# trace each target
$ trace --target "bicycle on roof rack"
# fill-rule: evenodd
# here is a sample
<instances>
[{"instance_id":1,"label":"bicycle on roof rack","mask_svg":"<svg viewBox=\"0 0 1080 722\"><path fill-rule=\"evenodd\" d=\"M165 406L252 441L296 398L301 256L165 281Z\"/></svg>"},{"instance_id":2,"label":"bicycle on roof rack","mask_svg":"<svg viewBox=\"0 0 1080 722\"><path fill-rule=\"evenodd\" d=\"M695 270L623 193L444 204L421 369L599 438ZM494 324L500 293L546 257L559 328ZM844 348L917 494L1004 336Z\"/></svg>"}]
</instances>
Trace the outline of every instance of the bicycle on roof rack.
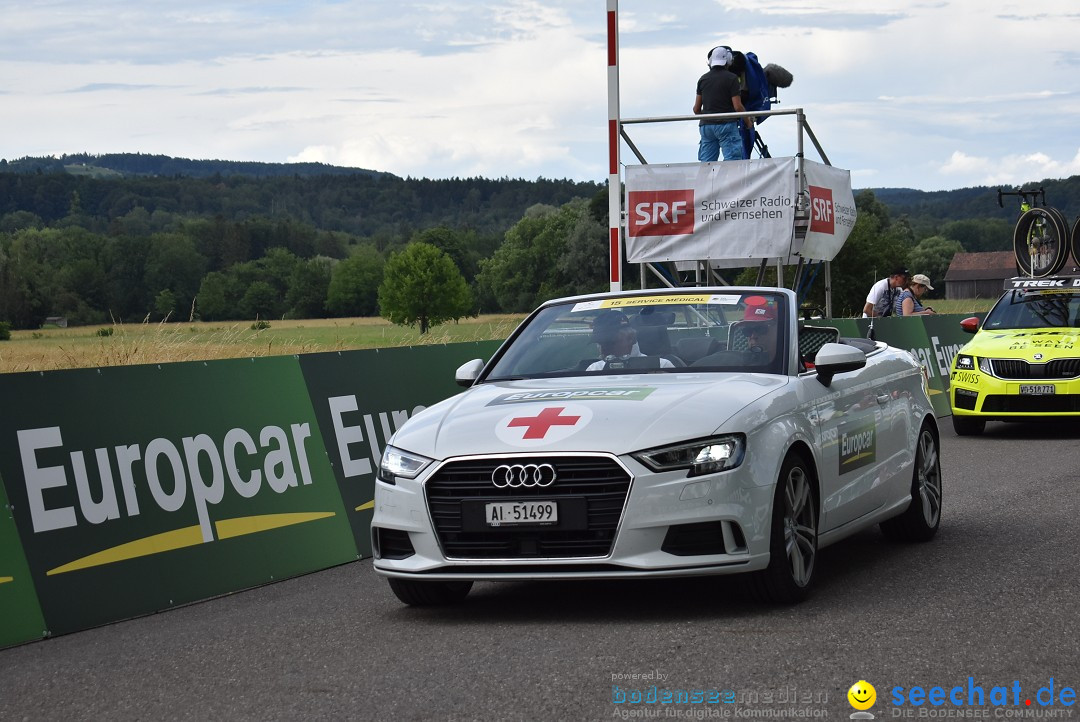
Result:
<instances>
[{"instance_id":1,"label":"bicycle on roof rack","mask_svg":"<svg viewBox=\"0 0 1080 722\"><path fill-rule=\"evenodd\" d=\"M1044 188L1025 190L1005 191L998 189L998 205L1004 207L1004 196L1017 196L1020 208L1020 213L1013 231L1013 247L1018 273L1023 276L1042 277L1053 275L1061 271L1067 262L1070 252L1070 243L1068 223L1064 215L1058 209L1046 205ZM1076 255L1080 225L1079 221L1072 233L1072 252Z\"/></svg>"}]
</instances>

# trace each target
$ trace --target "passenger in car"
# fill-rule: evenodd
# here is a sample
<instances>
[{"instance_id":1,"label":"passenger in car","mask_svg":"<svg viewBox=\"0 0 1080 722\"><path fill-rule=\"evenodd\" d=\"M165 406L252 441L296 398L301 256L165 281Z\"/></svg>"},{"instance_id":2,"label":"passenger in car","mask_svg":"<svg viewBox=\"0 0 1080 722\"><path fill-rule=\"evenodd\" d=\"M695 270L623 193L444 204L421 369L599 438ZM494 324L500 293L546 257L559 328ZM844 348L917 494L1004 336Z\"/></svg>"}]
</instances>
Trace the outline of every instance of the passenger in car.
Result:
<instances>
[{"instance_id":1,"label":"passenger in car","mask_svg":"<svg viewBox=\"0 0 1080 722\"><path fill-rule=\"evenodd\" d=\"M611 370L636 367L641 368L646 365L634 363L633 359L650 359L656 362L654 368L675 368L668 359L657 357L646 357L636 346L637 335L627 316L623 312L616 310L608 310L600 313L593 322L592 331L592 339L599 345L602 358L586 367L586 371Z\"/></svg>"},{"instance_id":2,"label":"passenger in car","mask_svg":"<svg viewBox=\"0 0 1080 722\"><path fill-rule=\"evenodd\" d=\"M752 354L760 354L761 363L769 363L777 353L777 310L771 305L765 303L765 299L757 295L746 299L746 307L740 329ZM756 299L760 299L761 303L752 303Z\"/></svg>"},{"instance_id":3,"label":"passenger in car","mask_svg":"<svg viewBox=\"0 0 1080 722\"><path fill-rule=\"evenodd\" d=\"M746 349L719 351L708 355L694 362L691 366L730 366L734 365L757 366L773 363L777 352L778 336L778 322L776 309L764 296L751 296L746 298L743 320L732 325L732 341L729 347L733 349ZM743 348L742 341L746 344Z\"/></svg>"}]
</instances>

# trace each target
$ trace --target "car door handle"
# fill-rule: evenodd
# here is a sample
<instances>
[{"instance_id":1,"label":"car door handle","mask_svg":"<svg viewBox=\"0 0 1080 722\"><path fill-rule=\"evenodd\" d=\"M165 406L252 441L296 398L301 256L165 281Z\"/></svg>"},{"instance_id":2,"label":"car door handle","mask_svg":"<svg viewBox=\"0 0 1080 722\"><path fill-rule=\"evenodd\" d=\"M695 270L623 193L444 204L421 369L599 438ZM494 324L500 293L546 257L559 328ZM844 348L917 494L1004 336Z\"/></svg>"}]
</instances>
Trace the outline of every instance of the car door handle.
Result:
<instances>
[{"instance_id":1,"label":"car door handle","mask_svg":"<svg viewBox=\"0 0 1080 722\"><path fill-rule=\"evenodd\" d=\"M875 397L878 403L883 405L888 403L891 398L890 394L886 393L884 394L880 394Z\"/></svg>"}]
</instances>

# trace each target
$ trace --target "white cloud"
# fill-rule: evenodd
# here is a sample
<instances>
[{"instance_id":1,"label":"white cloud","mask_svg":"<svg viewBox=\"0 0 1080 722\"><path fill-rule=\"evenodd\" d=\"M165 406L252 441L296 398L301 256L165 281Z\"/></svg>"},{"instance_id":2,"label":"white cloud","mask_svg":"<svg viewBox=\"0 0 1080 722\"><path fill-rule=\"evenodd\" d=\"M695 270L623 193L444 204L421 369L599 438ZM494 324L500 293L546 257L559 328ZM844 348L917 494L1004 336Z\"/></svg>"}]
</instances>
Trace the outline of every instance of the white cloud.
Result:
<instances>
[{"instance_id":1,"label":"white cloud","mask_svg":"<svg viewBox=\"0 0 1080 722\"><path fill-rule=\"evenodd\" d=\"M942 174L968 178L972 177L981 178L978 185L1014 185L1037 180L1065 177L1080 174L1080 146L1071 159L1057 160L1042 152L1006 155L995 157L973 157L959 151L954 152L947 162L939 169Z\"/></svg>"},{"instance_id":2,"label":"white cloud","mask_svg":"<svg viewBox=\"0 0 1080 722\"><path fill-rule=\"evenodd\" d=\"M0 35L0 157L13 158L50 152L149 152L200 158L275 161L313 159L416 176L545 176L603 180L607 172L606 20L600 4L575 0L509 0L493 3L435 0L274 2L127 0L44 0L8 8ZM979 184L1011 174L1051 177L1077 173L1075 118L1080 111L1080 58L1075 49L1080 23L1074 0L1042 0L1036 18L1014 0L774 0L752 6L737 2L620 0L621 107L624 117L688 115L707 48L724 42L790 69L796 82L781 93L782 109L802 108L832 162L853 172L856 183L931 189ZM696 158L697 124L684 122L628 128L649 162L686 162ZM794 153L796 136L789 118L774 118L761 128L774 156ZM623 162L635 162L623 145Z\"/></svg>"}]
</instances>

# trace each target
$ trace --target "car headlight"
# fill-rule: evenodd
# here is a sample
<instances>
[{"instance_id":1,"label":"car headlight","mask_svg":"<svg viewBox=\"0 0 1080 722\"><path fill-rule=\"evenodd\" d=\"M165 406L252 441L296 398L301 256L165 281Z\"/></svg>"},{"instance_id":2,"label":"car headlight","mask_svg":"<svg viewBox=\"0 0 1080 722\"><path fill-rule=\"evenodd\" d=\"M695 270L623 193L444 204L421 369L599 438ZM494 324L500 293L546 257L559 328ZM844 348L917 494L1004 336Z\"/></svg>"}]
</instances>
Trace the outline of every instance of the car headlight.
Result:
<instances>
[{"instance_id":1,"label":"car headlight","mask_svg":"<svg viewBox=\"0 0 1080 722\"><path fill-rule=\"evenodd\" d=\"M431 459L393 447L389 446L383 451L378 474L378 479L383 482L392 485L396 483L396 477L413 479L431 463Z\"/></svg>"},{"instance_id":2,"label":"car headlight","mask_svg":"<svg viewBox=\"0 0 1080 722\"><path fill-rule=\"evenodd\" d=\"M657 448L635 453L634 457L654 471L669 471L681 469L689 469L688 477L714 473L731 469L742 463L745 450L745 436L741 434L732 434Z\"/></svg>"},{"instance_id":3,"label":"car headlight","mask_svg":"<svg viewBox=\"0 0 1080 722\"><path fill-rule=\"evenodd\" d=\"M974 371L977 365L979 370L984 373L992 375L992 369L990 359L984 357L980 357L964 354L958 354L956 358L956 370Z\"/></svg>"},{"instance_id":4,"label":"car headlight","mask_svg":"<svg viewBox=\"0 0 1080 722\"><path fill-rule=\"evenodd\" d=\"M965 354L958 354L956 360L956 370L975 371L975 357Z\"/></svg>"}]
</instances>

